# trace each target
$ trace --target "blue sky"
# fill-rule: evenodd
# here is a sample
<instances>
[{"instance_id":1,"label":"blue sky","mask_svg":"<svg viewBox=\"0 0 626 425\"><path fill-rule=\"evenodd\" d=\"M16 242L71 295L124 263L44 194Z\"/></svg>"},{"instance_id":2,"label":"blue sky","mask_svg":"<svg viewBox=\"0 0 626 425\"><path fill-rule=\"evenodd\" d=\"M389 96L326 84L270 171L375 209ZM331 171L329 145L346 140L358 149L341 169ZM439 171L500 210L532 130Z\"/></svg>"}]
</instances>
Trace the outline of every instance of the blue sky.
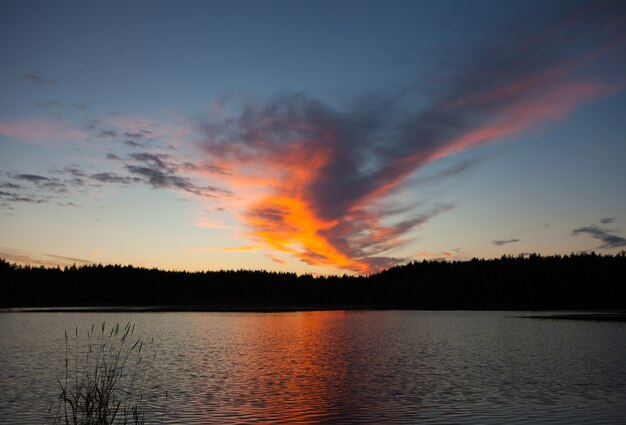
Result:
<instances>
[{"instance_id":1,"label":"blue sky","mask_svg":"<svg viewBox=\"0 0 626 425\"><path fill-rule=\"evenodd\" d=\"M171 1L87 3L15 1L0 4L0 93L0 257L23 263L48 265L96 262L179 269L259 268L312 273L368 273L408 261L434 258L459 259L529 253L562 254L591 250L615 254L626 247L625 133L626 9L618 2L415 2Z\"/></svg>"}]
</instances>

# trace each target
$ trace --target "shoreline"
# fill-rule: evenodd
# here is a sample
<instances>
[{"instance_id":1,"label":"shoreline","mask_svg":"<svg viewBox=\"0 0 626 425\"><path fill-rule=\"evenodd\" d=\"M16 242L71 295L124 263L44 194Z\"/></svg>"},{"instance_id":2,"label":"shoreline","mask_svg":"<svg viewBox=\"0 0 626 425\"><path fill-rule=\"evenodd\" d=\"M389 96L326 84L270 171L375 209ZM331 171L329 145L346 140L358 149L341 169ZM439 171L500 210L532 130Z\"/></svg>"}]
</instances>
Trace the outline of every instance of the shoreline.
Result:
<instances>
[{"instance_id":1,"label":"shoreline","mask_svg":"<svg viewBox=\"0 0 626 425\"><path fill-rule=\"evenodd\" d=\"M518 315L510 317L518 318L548 320L608 321L615 322L626 322L626 311L620 310L572 310L536 309L520 310L498 309L457 309L453 308L423 309L405 306L346 305L330 306L326 305L298 306L277 306L112 306L42 307L0 307L0 313L13 313L17 312L26 313L171 313L190 312L235 313L283 313L329 311L468 311L485 312L489 311L498 312L534 313L530 315Z\"/></svg>"}]
</instances>

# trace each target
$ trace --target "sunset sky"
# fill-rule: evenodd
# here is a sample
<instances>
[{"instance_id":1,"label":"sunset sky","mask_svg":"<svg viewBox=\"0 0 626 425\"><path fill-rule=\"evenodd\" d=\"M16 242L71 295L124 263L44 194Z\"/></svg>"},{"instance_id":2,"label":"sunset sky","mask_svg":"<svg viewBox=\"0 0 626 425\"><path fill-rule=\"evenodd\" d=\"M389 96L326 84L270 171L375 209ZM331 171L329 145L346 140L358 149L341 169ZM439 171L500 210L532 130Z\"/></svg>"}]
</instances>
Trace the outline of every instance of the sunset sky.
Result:
<instances>
[{"instance_id":1,"label":"sunset sky","mask_svg":"<svg viewBox=\"0 0 626 425\"><path fill-rule=\"evenodd\" d=\"M108 263L186 270L263 269L315 274L370 273L412 260L433 259L459 260L530 253L561 254L593 250L599 253L617 253L626 247L626 2L524 1L410 1L2 1L0 12L0 256L12 262L49 265Z\"/></svg>"}]
</instances>

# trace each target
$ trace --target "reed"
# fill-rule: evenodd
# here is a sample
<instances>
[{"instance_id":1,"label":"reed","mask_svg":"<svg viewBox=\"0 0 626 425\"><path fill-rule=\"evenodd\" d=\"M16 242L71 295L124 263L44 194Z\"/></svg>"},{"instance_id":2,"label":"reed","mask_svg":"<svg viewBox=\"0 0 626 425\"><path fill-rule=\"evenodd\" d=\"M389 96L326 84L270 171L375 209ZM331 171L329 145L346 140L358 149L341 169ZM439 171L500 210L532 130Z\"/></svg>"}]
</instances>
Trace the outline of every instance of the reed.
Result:
<instances>
[{"instance_id":1,"label":"reed","mask_svg":"<svg viewBox=\"0 0 626 425\"><path fill-rule=\"evenodd\" d=\"M77 327L72 339L65 330L65 348L64 377L57 382L60 388L59 400L49 408L52 424L93 425L146 424L145 395L146 383L150 369L150 363L156 358L156 354L146 353L146 345L142 340L134 338L134 325L128 323L122 328L117 324L109 329L104 322L97 331L93 324L84 341L80 339ZM161 422L164 416L161 410Z\"/></svg>"}]
</instances>

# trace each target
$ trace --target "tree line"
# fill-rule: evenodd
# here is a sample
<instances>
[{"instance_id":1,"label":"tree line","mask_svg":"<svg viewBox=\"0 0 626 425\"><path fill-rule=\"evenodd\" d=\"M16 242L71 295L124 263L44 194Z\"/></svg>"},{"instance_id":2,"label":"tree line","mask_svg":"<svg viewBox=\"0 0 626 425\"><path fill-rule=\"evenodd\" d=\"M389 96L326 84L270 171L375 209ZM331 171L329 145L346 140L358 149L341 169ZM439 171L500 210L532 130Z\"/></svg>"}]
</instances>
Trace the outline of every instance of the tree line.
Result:
<instances>
[{"instance_id":1,"label":"tree line","mask_svg":"<svg viewBox=\"0 0 626 425\"><path fill-rule=\"evenodd\" d=\"M158 307L176 309L298 309L337 308L466 309L522 310L547 309L626 309L626 251L616 255L600 255L593 253L547 256L504 256L498 259L474 259L467 261L416 261L367 276L314 276L283 272L240 270L192 272L140 268L120 265L90 265L50 268L15 265L0 258L0 307Z\"/></svg>"}]
</instances>

